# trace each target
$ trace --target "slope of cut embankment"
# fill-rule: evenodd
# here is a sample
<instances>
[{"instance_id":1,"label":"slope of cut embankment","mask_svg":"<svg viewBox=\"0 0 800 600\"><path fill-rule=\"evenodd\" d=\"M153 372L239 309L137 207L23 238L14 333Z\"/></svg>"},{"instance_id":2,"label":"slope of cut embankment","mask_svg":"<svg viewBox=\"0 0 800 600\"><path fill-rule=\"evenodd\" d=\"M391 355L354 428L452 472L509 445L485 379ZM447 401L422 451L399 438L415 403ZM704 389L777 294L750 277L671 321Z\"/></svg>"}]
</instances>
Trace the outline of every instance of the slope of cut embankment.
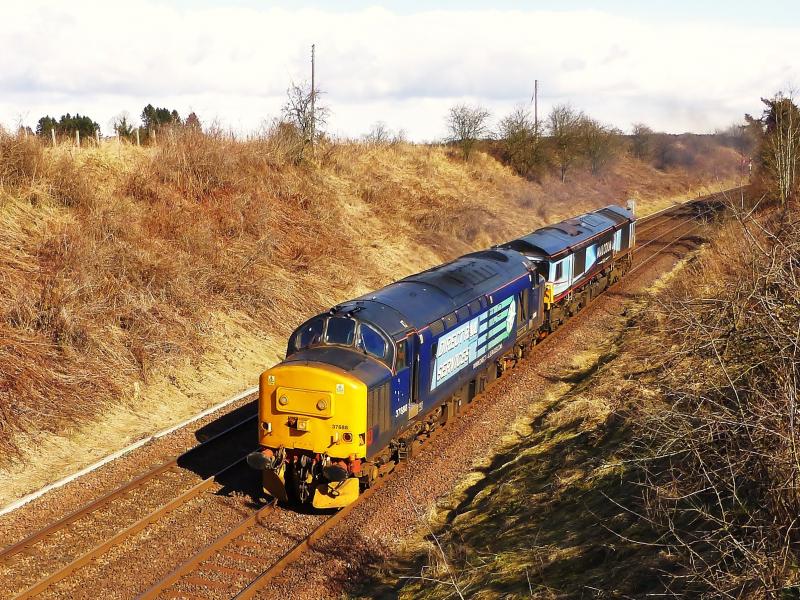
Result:
<instances>
[{"instance_id":1,"label":"slope of cut embankment","mask_svg":"<svg viewBox=\"0 0 800 600\"><path fill-rule=\"evenodd\" d=\"M5 137L0 140L0 429L0 505L160 428L178 421L254 383L261 371L281 358L289 332L305 318L340 301L451 258L597 206L636 197L643 212L684 197L735 185L737 158L731 150L716 147L712 157L688 170L658 171L638 161L622 158L600 178L578 173L571 182L529 183L484 153L465 164L445 148L413 145L367 146L351 143L320 146L312 160L298 166L288 159L278 139L266 138L243 142L187 131L146 150L110 143L92 149L44 148L34 141Z\"/></svg>"}]
</instances>

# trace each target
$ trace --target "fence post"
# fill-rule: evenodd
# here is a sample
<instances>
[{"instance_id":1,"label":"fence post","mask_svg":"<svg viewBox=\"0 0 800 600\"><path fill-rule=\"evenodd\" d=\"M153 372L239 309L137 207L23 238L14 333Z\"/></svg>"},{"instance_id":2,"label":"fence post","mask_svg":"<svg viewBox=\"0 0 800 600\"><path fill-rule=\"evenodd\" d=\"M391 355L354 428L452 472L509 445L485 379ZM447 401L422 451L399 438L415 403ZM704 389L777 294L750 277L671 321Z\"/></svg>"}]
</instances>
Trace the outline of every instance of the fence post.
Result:
<instances>
[{"instance_id":1,"label":"fence post","mask_svg":"<svg viewBox=\"0 0 800 600\"><path fill-rule=\"evenodd\" d=\"M75 135L76 133L76 146L80 147L80 135L79 130L76 130Z\"/></svg>"},{"instance_id":2,"label":"fence post","mask_svg":"<svg viewBox=\"0 0 800 600\"><path fill-rule=\"evenodd\" d=\"M136 143L137 147L140 146L140 131L138 127L137 126L136 133Z\"/></svg>"},{"instance_id":3,"label":"fence post","mask_svg":"<svg viewBox=\"0 0 800 600\"><path fill-rule=\"evenodd\" d=\"M51 127L51 135L52 141L54 148L56 145L56 136L54 128Z\"/></svg>"}]
</instances>

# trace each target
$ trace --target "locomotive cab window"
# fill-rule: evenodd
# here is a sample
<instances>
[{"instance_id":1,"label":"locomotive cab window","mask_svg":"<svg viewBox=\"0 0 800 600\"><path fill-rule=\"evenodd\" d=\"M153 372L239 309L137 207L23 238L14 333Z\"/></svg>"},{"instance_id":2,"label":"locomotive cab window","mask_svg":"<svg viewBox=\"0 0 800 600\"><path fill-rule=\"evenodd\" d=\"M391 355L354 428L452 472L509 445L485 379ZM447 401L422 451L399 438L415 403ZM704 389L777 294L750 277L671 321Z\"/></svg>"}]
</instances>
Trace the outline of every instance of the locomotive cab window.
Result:
<instances>
[{"instance_id":1,"label":"locomotive cab window","mask_svg":"<svg viewBox=\"0 0 800 600\"><path fill-rule=\"evenodd\" d=\"M355 332L355 320L343 317L330 317L328 321L327 329L325 339L326 343L342 345L352 345L354 340Z\"/></svg>"},{"instance_id":2,"label":"locomotive cab window","mask_svg":"<svg viewBox=\"0 0 800 600\"><path fill-rule=\"evenodd\" d=\"M561 280L563 277L563 261L558 263L555 266L555 271L554 280L557 281Z\"/></svg>"},{"instance_id":3,"label":"locomotive cab window","mask_svg":"<svg viewBox=\"0 0 800 600\"><path fill-rule=\"evenodd\" d=\"M621 230L621 236L620 249L627 249L630 244L630 226L624 226Z\"/></svg>"},{"instance_id":4,"label":"locomotive cab window","mask_svg":"<svg viewBox=\"0 0 800 600\"><path fill-rule=\"evenodd\" d=\"M549 263L545 261L536 261L535 264L536 272L540 275L547 281L549 274Z\"/></svg>"},{"instance_id":5,"label":"locomotive cab window","mask_svg":"<svg viewBox=\"0 0 800 600\"><path fill-rule=\"evenodd\" d=\"M402 340L397 343L396 358L396 373L402 370L408 366L407 357L407 340Z\"/></svg>"},{"instance_id":6,"label":"locomotive cab window","mask_svg":"<svg viewBox=\"0 0 800 600\"><path fill-rule=\"evenodd\" d=\"M364 323L360 323L357 347L367 353L379 359L383 360L386 356L387 348L387 344L382 335L372 327Z\"/></svg>"},{"instance_id":7,"label":"locomotive cab window","mask_svg":"<svg viewBox=\"0 0 800 600\"><path fill-rule=\"evenodd\" d=\"M320 317L309 322L298 331L295 337L294 342L295 350L302 350L314 345L321 343L323 334L324 324L324 320Z\"/></svg>"},{"instance_id":8,"label":"locomotive cab window","mask_svg":"<svg viewBox=\"0 0 800 600\"><path fill-rule=\"evenodd\" d=\"M573 277L576 278L583 274L586 268L586 256L587 252L586 248L582 248L582 249L576 252L574 256L574 268Z\"/></svg>"}]
</instances>

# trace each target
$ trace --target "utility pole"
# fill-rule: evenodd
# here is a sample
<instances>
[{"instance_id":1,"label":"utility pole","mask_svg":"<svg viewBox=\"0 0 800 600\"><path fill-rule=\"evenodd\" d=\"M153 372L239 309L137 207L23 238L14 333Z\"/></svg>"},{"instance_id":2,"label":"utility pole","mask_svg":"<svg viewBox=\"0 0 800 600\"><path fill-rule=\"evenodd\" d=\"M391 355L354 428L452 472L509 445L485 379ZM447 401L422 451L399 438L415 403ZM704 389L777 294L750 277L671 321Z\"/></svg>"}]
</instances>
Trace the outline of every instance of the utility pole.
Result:
<instances>
[{"instance_id":1,"label":"utility pole","mask_svg":"<svg viewBox=\"0 0 800 600\"><path fill-rule=\"evenodd\" d=\"M536 78L534 88L534 118L535 130L538 134L538 80Z\"/></svg>"},{"instance_id":2,"label":"utility pole","mask_svg":"<svg viewBox=\"0 0 800 600\"><path fill-rule=\"evenodd\" d=\"M316 119L315 110L315 44L312 44L311 49L311 97L310 101L311 105L311 143L313 148L315 133L315 117Z\"/></svg>"}]
</instances>

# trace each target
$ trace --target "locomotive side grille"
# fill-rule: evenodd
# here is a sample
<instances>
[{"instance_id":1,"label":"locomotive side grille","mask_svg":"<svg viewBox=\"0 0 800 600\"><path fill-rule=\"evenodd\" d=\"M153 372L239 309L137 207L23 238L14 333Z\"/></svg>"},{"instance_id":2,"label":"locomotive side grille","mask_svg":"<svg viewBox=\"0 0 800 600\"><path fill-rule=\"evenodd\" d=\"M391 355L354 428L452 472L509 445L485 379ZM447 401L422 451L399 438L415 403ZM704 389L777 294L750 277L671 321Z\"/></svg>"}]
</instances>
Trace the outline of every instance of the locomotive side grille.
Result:
<instances>
[{"instance_id":1,"label":"locomotive side grille","mask_svg":"<svg viewBox=\"0 0 800 600\"><path fill-rule=\"evenodd\" d=\"M630 235L630 225L625 225L621 230L621 238L620 249L626 249L629 247Z\"/></svg>"},{"instance_id":2,"label":"locomotive side grille","mask_svg":"<svg viewBox=\"0 0 800 600\"><path fill-rule=\"evenodd\" d=\"M378 425L380 431L385 432L391 428L391 417L390 386L388 381L382 385L369 391L368 398L368 422L371 426Z\"/></svg>"}]
</instances>

